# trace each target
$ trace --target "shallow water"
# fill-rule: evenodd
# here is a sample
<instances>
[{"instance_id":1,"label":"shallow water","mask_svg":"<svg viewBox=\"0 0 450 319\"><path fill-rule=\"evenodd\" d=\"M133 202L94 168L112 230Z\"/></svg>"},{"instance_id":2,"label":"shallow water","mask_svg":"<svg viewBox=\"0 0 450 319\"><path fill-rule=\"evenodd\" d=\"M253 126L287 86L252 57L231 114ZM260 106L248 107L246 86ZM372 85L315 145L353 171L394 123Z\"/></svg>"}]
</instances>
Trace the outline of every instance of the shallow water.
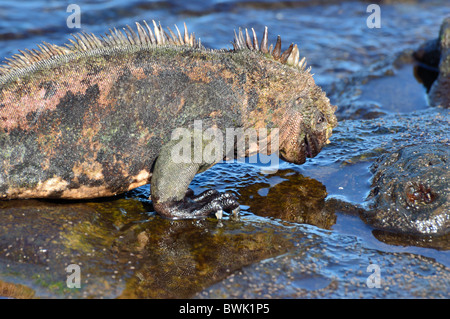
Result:
<instances>
[{"instance_id":1,"label":"shallow water","mask_svg":"<svg viewBox=\"0 0 450 319\"><path fill-rule=\"evenodd\" d=\"M82 30L99 34L111 27L122 27L135 21L155 19L168 26L185 22L207 48L231 48L234 28L251 26L260 34L265 25L269 26L269 39L273 42L278 34L282 36L284 48L292 42L298 43L319 84L328 92L333 103L339 106L340 123L333 133L330 144L315 158L300 166L282 162L278 168L239 162L222 163L197 176L191 185L196 192L209 188L234 191L241 202L242 217L240 221L207 219L202 221L167 221L154 214L147 185L120 197L87 202L68 203L37 201L0 202L0 295L16 297L178 298L191 297L376 297L393 298L416 297L449 297L450 288L450 260L448 236L437 240L398 237L375 230L361 220L357 208L348 208L339 200L364 207L370 187L370 165L382 153L403 145L439 141L448 143L449 111L427 107L426 89L413 75L418 72L410 59L397 57L406 50L414 49L425 40L436 37L442 19L450 13L448 1L404 1L381 5L382 28L367 29L367 1L322 1L320 6L313 2L179 1L80 1ZM66 1L38 1L20 2L7 0L0 3L0 57L14 55L18 49L34 48L41 41L63 44L73 30L66 28ZM372 263L380 265L383 274L381 290L367 288L368 265ZM70 264L80 265L82 278L81 289L67 287L65 268Z\"/></svg>"}]
</instances>

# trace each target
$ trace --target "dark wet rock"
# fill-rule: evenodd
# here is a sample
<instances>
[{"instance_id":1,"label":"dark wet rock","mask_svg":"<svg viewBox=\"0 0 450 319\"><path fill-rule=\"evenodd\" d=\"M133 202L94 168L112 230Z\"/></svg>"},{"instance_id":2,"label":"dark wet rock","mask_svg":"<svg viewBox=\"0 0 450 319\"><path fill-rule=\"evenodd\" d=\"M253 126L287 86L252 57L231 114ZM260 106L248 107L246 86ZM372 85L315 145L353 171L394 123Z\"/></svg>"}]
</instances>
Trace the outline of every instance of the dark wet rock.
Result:
<instances>
[{"instance_id":1,"label":"dark wet rock","mask_svg":"<svg viewBox=\"0 0 450 319\"><path fill-rule=\"evenodd\" d=\"M225 220L221 222L213 219L194 221L170 221L158 217L152 223L149 228L139 235L145 244L141 252L142 265L128 282L127 287L119 297L124 298L189 298L199 291L225 278L235 271L253 263L285 253L294 247L293 240L297 241L305 235L301 232L286 232L288 228L265 221L257 222L248 221L245 217L239 222Z\"/></svg>"},{"instance_id":2,"label":"dark wet rock","mask_svg":"<svg viewBox=\"0 0 450 319\"><path fill-rule=\"evenodd\" d=\"M244 215L240 221L208 219L193 221L169 221L149 212L146 204L136 200L120 198L94 202L75 202L63 203L31 200L25 201L4 201L0 203L0 297L75 298L187 298L204 288L227 277L230 273L250 264L285 253L294 247L293 240L300 241L304 234L300 232L293 232L288 227L253 216L249 222ZM67 274L66 267L71 264L79 265L81 273L81 289L69 288L66 284Z\"/></svg>"},{"instance_id":3,"label":"dark wet rock","mask_svg":"<svg viewBox=\"0 0 450 319\"><path fill-rule=\"evenodd\" d=\"M450 173L450 146L446 143L431 143L403 147L396 151L382 155L374 164L372 168L374 175L372 182L372 188L369 197L372 201L371 206L371 211L365 214L365 220L376 228L396 233L419 235L444 235L448 233L450 228L450 191L449 187Z\"/></svg>"},{"instance_id":4,"label":"dark wet rock","mask_svg":"<svg viewBox=\"0 0 450 319\"><path fill-rule=\"evenodd\" d=\"M106 201L74 203L59 203L40 201L16 201L2 202L0 213L0 284L1 296L19 298L115 298L169 298L212 297L231 298L235 297L280 298L383 297L387 298L406 297L443 297L449 283L448 268L420 255L387 253L365 247L358 238L320 229L314 226L298 224L244 213L240 221L207 219L195 221L170 221L148 212L148 205L135 200L120 198ZM81 266L81 289L66 288L66 266L73 263ZM373 273L366 271L369 264L378 264L382 272L381 289L367 288L366 279ZM312 182L298 174L288 171L279 173L285 179L272 187L297 180L303 185ZM317 181L318 198L322 198L324 190ZM281 194L281 187L276 193Z\"/></svg>"},{"instance_id":5,"label":"dark wet rock","mask_svg":"<svg viewBox=\"0 0 450 319\"><path fill-rule=\"evenodd\" d=\"M428 109L400 115L391 114L379 119L358 121L352 120L341 121L334 138L324 151L322 157L315 159L315 165L310 165L300 171L319 180L327 186L328 197L325 201L325 209L330 215L337 214L337 223L339 224L339 215L358 216L357 221L360 215L365 222L369 203L365 200L371 188L371 181L373 174L370 170L372 163L382 156L393 153L400 149L413 144L420 145L449 144L448 125L450 118L450 110L439 108L428 108ZM374 232L370 236L392 245L424 247L449 250L449 246L445 244L444 236L426 235L395 234L395 236L382 236L368 223L369 232ZM358 234L356 226L354 230ZM332 228L337 230L338 226Z\"/></svg>"},{"instance_id":6,"label":"dark wet rock","mask_svg":"<svg viewBox=\"0 0 450 319\"><path fill-rule=\"evenodd\" d=\"M373 230L372 235L378 240L386 244L398 246L412 246L428 248L432 248L437 250L446 251L450 250L450 235L448 232L446 235L438 236L411 235L407 234L398 234L386 231L378 230Z\"/></svg>"},{"instance_id":7,"label":"dark wet rock","mask_svg":"<svg viewBox=\"0 0 450 319\"><path fill-rule=\"evenodd\" d=\"M119 245L121 237L129 236L149 218L145 205L138 201L121 199L113 200L94 202L71 202L65 203L31 200L5 201L0 203L0 279L10 284L21 284L33 290L34 296L38 298L64 297L69 298L92 297L97 298L101 297L110 298L115 297L124 287L125 281L139 265L139 246L135 243L124 248ZM66 282L68 273L65 268L72 263L81 267L81 281L82 289L68 288Z\"/></svg>"},{"instance_id":8,"label":"dark wet rock","mask_svg":"<svg viewBox=\"0 0 450 319\"><path fill-rule=\"evenodd\" d=\"M387 253L365 247L358 238L315 229L308 227L307 236L286 254L258 262L244 268L232 274L224 280L205 289L195 296L198 298L322 298L448 298L448 289L450 282L450 273L448 268L432 259L415 254L405 253ZM377 282L377 271L379 275Z\"/></svg>"},{"instance_id":9,"label":"dark wet rock","mask_svg":"<svg viewBox=\"0 0 450 319\"><path fill-rule=\"evenodd\" d=\"M438 106L446 108L450 108L450 16L443 21L441 26L438 38L427 42L417 49L413 56L420 62L432 68L438 68L439 73L437 78L431 86L429 93L430 104L433 106Z\"/></svg>"},{"instance_id":10,"label":"dark wet rock","mask_svg":"<svg viewBox=\"0 0 450 319\"><path fill-rule=\"evenodd\" d=\"M370 229L371 235L381 242L387 244L397 246L411 246L429 248L445 251L446 250L450 250L450 233L441 236L429 235L415 235L400 233L395 233L378 229ZM361 217L363 221L373 212L368 212L364 205L357 204L348 202L338 198L328 198L326 202L325 208L328 212L337 215L342 214Z\"/></svg>"},{"instance_id":11,"label":"dark wet rock","mask_svg":"<svg viewBox=\"0 0 450 319\"><path fill-rule=\"evenodd\" d=\"M434 39L426 42L420 46L417 50L413 52L413 57L418 61L425 64L430 67L438 70L439 66L440 58L440 43L439 39Z\"/></svg>"}]
</instances>

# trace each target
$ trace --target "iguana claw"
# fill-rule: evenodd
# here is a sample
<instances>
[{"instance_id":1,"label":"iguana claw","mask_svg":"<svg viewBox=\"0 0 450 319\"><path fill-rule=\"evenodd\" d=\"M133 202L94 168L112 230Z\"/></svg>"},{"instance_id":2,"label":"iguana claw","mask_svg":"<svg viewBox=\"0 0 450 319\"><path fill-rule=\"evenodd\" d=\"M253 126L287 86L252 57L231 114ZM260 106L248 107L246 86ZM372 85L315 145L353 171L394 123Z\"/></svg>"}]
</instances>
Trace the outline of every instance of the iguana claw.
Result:
<instances>
[{"instance_id":1,"label":"iguana claw","mask_svg":"<svg viewBox=\"0 0 450 319\"><path fill-rule=\"evenodd\" d=\"M214 190L208 190L198 195L193 195L192 191L188 190L185 197L180 201L172 201L160 203L154 203L155 209L163 216L172 219L194 219L206 217L213 214L215 215L217 219L221 219L223 215L223 211L231 211L234 218L239 211L239 204L235 196L230 192L220 193Z\"/></svg>"}]
</instances>

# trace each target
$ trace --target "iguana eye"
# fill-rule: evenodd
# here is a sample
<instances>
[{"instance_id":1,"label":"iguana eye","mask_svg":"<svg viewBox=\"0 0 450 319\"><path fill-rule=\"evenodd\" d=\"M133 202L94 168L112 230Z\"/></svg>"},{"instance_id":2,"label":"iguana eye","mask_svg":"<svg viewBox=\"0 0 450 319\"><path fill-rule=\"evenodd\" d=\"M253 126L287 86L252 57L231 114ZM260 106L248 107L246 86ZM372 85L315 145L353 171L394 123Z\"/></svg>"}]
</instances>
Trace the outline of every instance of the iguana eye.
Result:
<instances>
[{"instance_id":1,"label":"iguana eye","mask_svg":"<svg viewBox=\"0 0 450 319\"><path fill-rule=\"evenodd\" d=\"M317 120L317 124L321 124L321 123L325 122L325 118L323 114L321 113L320 113Z\"/></svg>"}]
</instances>

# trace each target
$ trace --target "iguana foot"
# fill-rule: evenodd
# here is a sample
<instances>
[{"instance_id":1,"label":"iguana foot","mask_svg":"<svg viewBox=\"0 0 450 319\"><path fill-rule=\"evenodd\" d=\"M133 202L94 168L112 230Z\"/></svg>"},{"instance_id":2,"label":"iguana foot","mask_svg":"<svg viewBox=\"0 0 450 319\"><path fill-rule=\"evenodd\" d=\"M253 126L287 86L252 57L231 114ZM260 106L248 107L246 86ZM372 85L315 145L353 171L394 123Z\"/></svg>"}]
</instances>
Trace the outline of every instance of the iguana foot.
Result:
<instances>
[{"instance_id":1,"label":"iguana foot","mask_svg":"<svg viewBox=\"0 0 450 319\"><path fill-rule=\"evenodd\" d=\"M218 219L222 219L223 211L230 211L235 218L239 211L239 204L235 196L231 192L220 193L215 190L208 190L198 195L194 195L192 190L188 190L185 197L179 201L173 201L158 203L159 202L154 203L154 207L157 212L164 217L172 219L194 219L206 217L214 213Z\"/></svg>"}]
</instances>

